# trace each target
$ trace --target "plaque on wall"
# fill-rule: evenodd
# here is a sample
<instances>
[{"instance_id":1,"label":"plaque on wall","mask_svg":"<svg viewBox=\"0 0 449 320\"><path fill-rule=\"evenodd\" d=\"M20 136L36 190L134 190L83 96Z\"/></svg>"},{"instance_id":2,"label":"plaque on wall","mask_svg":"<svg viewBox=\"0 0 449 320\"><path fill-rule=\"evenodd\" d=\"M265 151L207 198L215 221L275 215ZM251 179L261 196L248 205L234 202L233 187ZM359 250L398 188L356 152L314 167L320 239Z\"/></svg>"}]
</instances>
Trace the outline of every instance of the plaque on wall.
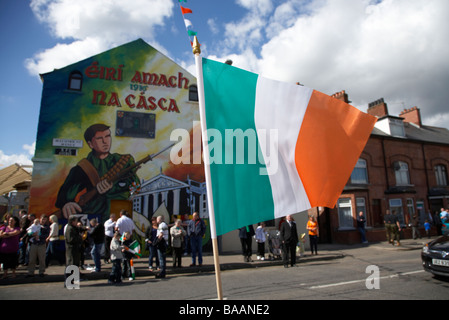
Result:
<instances>
[{"instance_id":1,"label":"plaque on wall","mask_svg":"<svg viewBox=\"0 0 449 320\"><path fill-rule=\"evenodd\" d=\"M141 138L146 138L155 139L155 123L156 115L151 113L128 112L124 111L117 111L116 126L116 136L128 137Z\"/></svg>"},{"instance_id":2,"label":"plaque on wall","mask_svg":"<svg viewBox=\"0 0 449 320\"><path fill-rule=\"evenodd\" d=\"M55 148L55 152L54 150L55 155L66 156L77 156L77 149L73 148Z\"/></svg>"}]
</instances>

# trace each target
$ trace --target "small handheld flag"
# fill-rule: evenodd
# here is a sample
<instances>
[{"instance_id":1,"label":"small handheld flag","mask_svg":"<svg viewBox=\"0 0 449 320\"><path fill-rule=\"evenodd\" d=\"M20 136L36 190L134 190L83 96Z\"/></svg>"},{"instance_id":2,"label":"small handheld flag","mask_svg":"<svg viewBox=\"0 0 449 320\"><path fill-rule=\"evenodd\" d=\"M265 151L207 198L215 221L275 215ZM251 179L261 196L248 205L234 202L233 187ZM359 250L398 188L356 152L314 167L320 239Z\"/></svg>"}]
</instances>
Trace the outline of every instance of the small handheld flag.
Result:
<instances>
[{"instance_id":1,"label":"small handheld flag","mask_svg":"<svg viewBox=\"0 0 449 320\"><path fill-rule=\"evenodd\" d=\"M125 246L125 250L134 255L138 257L139 258L143 257L142 256L140 252L140 244L135 240L128 246L130 247Z\"/></svg>"}]
</instances>

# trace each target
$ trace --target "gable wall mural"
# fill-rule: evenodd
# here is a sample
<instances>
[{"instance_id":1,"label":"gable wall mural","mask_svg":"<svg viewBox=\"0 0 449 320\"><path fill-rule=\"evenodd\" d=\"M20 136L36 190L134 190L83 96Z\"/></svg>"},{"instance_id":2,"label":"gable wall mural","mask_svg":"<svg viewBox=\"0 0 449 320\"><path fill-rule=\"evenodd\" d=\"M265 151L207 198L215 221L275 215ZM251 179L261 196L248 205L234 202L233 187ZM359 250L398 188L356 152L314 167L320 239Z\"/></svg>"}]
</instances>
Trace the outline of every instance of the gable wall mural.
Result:
<instances>
[{"instance_id":1,"label":"gable wall mural","mask_svg":"<svg viewBox=\"0 0 449 320\"><path fill-rule=\"evenodd\" d=\"M75 212L84 222L95 217L101 222L107 221L111 212L118 216L121 209L128 210L136 224L138 236L143 237L153 215L165 215L168 222L172 223L174 218L192 214L196 211L207 221L206 193L203 164L194 164L190 160L176 165L170 160L171 146L179 141L171 141L171 134L176 129L183 129L192 137L200 132L198 107L195 77L145 42L139 39L63 68L42 75L43 87L30 196L30 212L50 215L56 213L63 225L71 213ZM193 158L195 144L182 140L190 154L185 156ZM147 157L161 152L152 159Z\"/></svg>"}]
</instances>

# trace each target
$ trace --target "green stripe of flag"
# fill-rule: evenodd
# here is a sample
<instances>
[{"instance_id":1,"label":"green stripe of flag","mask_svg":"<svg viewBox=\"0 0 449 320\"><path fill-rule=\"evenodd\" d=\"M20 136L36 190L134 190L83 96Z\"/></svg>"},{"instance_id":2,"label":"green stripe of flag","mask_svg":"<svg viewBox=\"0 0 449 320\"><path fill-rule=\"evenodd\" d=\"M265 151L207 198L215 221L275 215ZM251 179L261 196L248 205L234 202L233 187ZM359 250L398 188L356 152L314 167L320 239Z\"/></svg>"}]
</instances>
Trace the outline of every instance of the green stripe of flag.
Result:
<instances>
[{"instance_id":1,"label":"green stripe of flag","mask_svg":"<svg viewBox=\"0 0 449 320\"><path fill-rule=\"evenodd\" d=\"M207 128L219 130L223 141L223 152L221 156L221 164L210 163L213 196L217 235L223 234L241 227L263 221L274 219L274 207L270 182L268 176L260 174L260 169L265 166L260 164L256 152L256 164L248 164L248 152L244 156L244 164L236 164L236 142L233 147L234 159L233 164L226 164L226 153L231 152L229 139L226 139L226 129L255 130L254 112L255 108L255 93L258 75L224 64L209 60L203 58L203 70ZM214 143L209 134L210 152L213 159L217 156L213 148ZM249 149L246 139L245 150ZM260 147L257 138L257 149Z\"/></svg>"}]
</instances>

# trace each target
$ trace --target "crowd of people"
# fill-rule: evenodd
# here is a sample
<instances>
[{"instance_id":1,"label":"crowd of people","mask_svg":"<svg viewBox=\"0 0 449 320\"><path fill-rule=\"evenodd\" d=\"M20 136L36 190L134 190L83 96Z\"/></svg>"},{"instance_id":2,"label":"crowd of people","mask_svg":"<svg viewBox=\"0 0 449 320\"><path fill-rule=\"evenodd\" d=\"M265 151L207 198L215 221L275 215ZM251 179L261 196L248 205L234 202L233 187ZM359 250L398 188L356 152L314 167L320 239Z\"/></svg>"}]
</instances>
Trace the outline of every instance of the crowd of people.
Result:
<instances>
[{"instance_id":1,"label":"crowd of people","mask_svg":"<svg viewBox=\"0 0 449 320\"><path fill-rule=\"evenodd\" d=\"M91 219L86 227L75 214L70 216L63 232L63 239L60 240L58 218L54 215L50 216L42 215L38 218L33 214L27 214L26 210L21 210L18 217L8 215L4 217L5 222L1 229L1 260L4 272L2 279L8 276L8 270L12 271L12 277L15 277L15 270L19 264L26 266L28 271L27 277L34 277L37 264L40 278L45 276L45 270L52 260L57 260L60 265L74 265L82 269L94 272L101 272L101 260L103 254L104 264L112 263L109 283L119 283L125 278L132 280L130 263L135 254L129 247L133 241L133 237L135 225L126 210L121 210L118 218L113 212L107 221L100 223L95 219ZM182 268L182 256L191 255L191 266L203 266L202 241L207 227L196 211L190 220L187 214L183 220L178 219L169 227L162 216L152 218L150 227L145 232L145 249L149 251L148 269L155 272L156 278L166 278L166 256L169 245L173 256L173 268ZM257 244L257 260L265 260L267 234L265 228L265 223L260 223L255 231L252 226L242 227L239 232L245 262L252 262L252 242L254 237ZM291 260L291 266L295 265L297 245L300 241L296 229L296 223L292 216L287 216L286 220L282 219L279 230L285 267L289 256ZM318 225L312 216L307 224L311 247L311 252L317 254L317 247ZM94 264L93 268L85 264L85 252L89 248ZM60 241L65 241L63 246Z\"/></svg>"},{"instance_id":2,"label":"crowd of people","mask_svg":"<svg viewBox=\"0 0 449 320\"><path fill-rule=\"evenodd\" d=\"M37 264L39 277L43 277L50 261L55 260L61 265L74 265L92 272L101 272L101 260L103 255L104 263L112 263L112 269L109 279L109 283L120 283L124 277L132 280L132 270L131 261L135 255L131 248L135 225L126 210L121 210L118 218L112 213L107 221L100 223L95 219L91 219L86 227L76 216L70 216L64 230L63 241L59 234L58 218L54 215L48 216L42 215L38 218L33 214L28 214L25 210L21 210L18 218L6 213L0 226L0 257L3 268L2 279L8 277L9 270L13 279L18 265L27 266L27 277L34 277ZM182 219L177 219L169 227L162 216L152 218L150 227L146 230L144 244L149 253L148 268L158 278L166 278L166 255L170 246L173 257L173 268L182 268L182 256L191 255L191 266L203 266L202 241L207 227L196 211L190 220L188 214ZM295 267L298 250L302 254L304 250L305 234L298 236L296 223L291 215L280 220L278 231L284 267ZM257 245L257 260L264 260L268 235L265 223L259 223L255 231L252 225L239 228L239 234L244 262L252 262L252 244L254 238ZM426 234L429 238L431 227L436 227L438 235L449 234L449 210L443 208L434 215L429 214L424 224ZM400 245L400 236L401 226L396 212L387 210L384 219L387 241L392 244ZM314 216L310 216L305 228L309 236L311 255L318 254L318 224ZM357 227L361 235L362 243L366 243L365 225L366 220L362 211L357 217ZM421 238L419 217L415 214L410 222L414 239ZM95 267L85 266L84 259L88 247Z\"/></svg>"},{"instance_id":3,"label":"crowd of people","mask_svg":"<svg viewBox=\"0 0 449 320\"><path fill-rule=\"evenodd\" d=\"M438 236L445 235L449 235L449 208L446 209L441 207L440 212L435 212L434 214L428 213L426 218L424 222L424 226L427 237L430 238L430 231L432 227L435 227ZM412 221L412 226L419 227L419 217L415 217L417 218L413 223ZM413 237L414 239L419 236L420 238L419 230L415 230Z\"/></svg>"},{"instance_id":4,"label":"crowd of people","mask_svg":"<svg viewBox=\"0 0 449 320\"><path fill-rule=\"evenodd\" d=\"M61 265L65 261L58 253L59 239L57 217L53 215L49 217L43 214L39 219L33 214L27 214L26 210L21 210L18 217L6 213L3 218L3 223L0 227L0 258L3 265L3 271L2 280L8 276L8 271L11 271L11 278L16 278L16 270L19 264L27 267L28 272L26 277L33 277L35 273L35 267L39 264L39 276L43 278L45 270L51 259L57 259Z\"/></svg>"},{"instance_id":5,"label":"crowd of people","mask_svg":"<svg viewBox=\"0 0 449 320\"><path fill-rule=\"evenodd\" d=\"M426 236L429 240L431 237L431 231L433 227L435 228L438 236L445 235L449 235L449 209L441 208L440 211L433 214L429 211L425 216L424 223L421 223L423 219L418 214L414 214L410 220L409 226L412 230L412 239L423 238L419 229L421 225L423 225ZM400 246L400 232L406 226L400 224L397 210L388 210L384 216L384 222L387 240L392 245Z\"/></svg>"},{"instance_id":6,"label":"crowd of people","mask_svg":"<svg viewBox=\"0 0 449 320\"><path fill-rule=\"evenodd\" d=\"M21 210L18 217L5 214L0 229L0 261L4 272L0 279L7 278L10 271L12 279L16 277L16 270L19 265L27 267L27 277L34 277L37 265L39 277L44 277L46 269L52 261L56 260L60 265L74 265L91 272L101 272L101 262L102 256L105 264L112 263L112 269L109 279L109 283L119 283L124 278L132 279L131 261L136 253L130 247L134 240L135 225L126 210L121 210L118 218L113 212L107 221L100 223L95 219L91 219L86 226L79 220L79 216L73 215L69 217L63 232L63 237L60 236L58 218L54 215L42 215L38 218L33 214L28 214L25 210ZM165 278L166 272L166 257L168 246L172 248L174 269L182 267L182 256L192 253L192 266L196 265L201 266L203 262L202 249L202 240L207 227L196 211L190 221L187 214L184 220L179 219L169 228L162 215L152 219L152 226L146 230L145 245L150 254L148 267L150 271L159 271L155 274L157 278ZM91 267L85 264L85 253L88 248L95 266ZM153 270L154 259L157 264Z\"/></svg>"},{"instance_id":7,"label":"crowd of people","mask_svg":"<svg viewBox=\"0 0 449 320\"><path fill-rule=\"evenodd\" d=\"M304 249L303 247L305 234L299 237L297 233L296 223L291 215L281 219L279 223L280 239L281 243L280 248L282 253L283 265L287 268L290 261L290 266L295 266L296 260L296 251L300 251L300 256ZM266 237L265 226L264 222L259 224L255 232L252 226L246 226L239 229L239 236L241 244L243 257L245 262L252 262L251 256L252 252L251 243L254 236L258 247L257 252L257 260L265 260L264 254ZM440 212L433 214L429 212L423 224L426 235L430 240L432 227L435 227L438 236L445 235L449 235L449 209L441 208ZM393 245L400 246L400 233L403 227L400 223L397 210L387 210L384 216L384 224L388 243ZM306 229L309 237L311 255L318 255L318 239L319 233L318 224L314 216L310 216L306 225ZM359 212L356 219L357 229L360 233L361 243L365 244L368 243L366 235L366 218L364 212ZM422 238L419 229L421 225L419 216L416 214L411 219L410 224L413 239Z\"/></svg>"},{"instance_id":8,"label":"crowd of people","mask_svg":"<svg viewBox=\"0 0 449 320\"><path fill-rule=\"evenodd\" d=\"M296 261L297 251L301 256L304 250L305 234L298 235L298 229L295 221L292 215L288 215L285 219L283 217L279 223L279 251L282 255L283 264L285 268L296 266ZM263 222L258 224L257 228L255 231L252 225L246 226L239 229L239 234L244 262L253 262L252 257L252 241L254 237L257 244L257 260L265 260L266 246L266 242L268 238L268 233L266 229L266 224ZM318 255L318 224L314 216L310 216L306 225L306 229L308 233L310 242L311 255Z\"/></svg>"},{"instance_id":9,"label":"crowd of people","mask_svg":"<svg viewBox=\"0 0 449 320\"><path fill-rule=\"evenodd\" d=\"M79 236L88 231L93 242L91 253L95 266L91 272L101 272L101 249L104 245L104 262L112 264L111 272L108 281L111 284L121 283L123 279L133 280L132 271L132 261L136 253L131 247L134 241L135 225L126 210L121 210L118 219L115 214L111 214L108 220L102 226L94 219L90 221L90 229L79 225L75 216L69 218L68 227L65 233L67 265L76 265L82 267L81 257L83 250L82 245L83 239ZM182 256L187 248L192 248L192 265L194 265L197 257L199 266L202 266L202 242L198 242L197 238L202 240L206 230L205 222L199 217L198 213L193 213L193 220L176 220L173 226L168 226L163 216L153 217L151 221L151 226L145 231L145 246L149 252L148 267L150 271L157 271L155 278L166 278L166 256L169 245L173 254L173 268L181 267ZM154 269L153 262L156 264Z\"/></svg>"}]
</instances>

